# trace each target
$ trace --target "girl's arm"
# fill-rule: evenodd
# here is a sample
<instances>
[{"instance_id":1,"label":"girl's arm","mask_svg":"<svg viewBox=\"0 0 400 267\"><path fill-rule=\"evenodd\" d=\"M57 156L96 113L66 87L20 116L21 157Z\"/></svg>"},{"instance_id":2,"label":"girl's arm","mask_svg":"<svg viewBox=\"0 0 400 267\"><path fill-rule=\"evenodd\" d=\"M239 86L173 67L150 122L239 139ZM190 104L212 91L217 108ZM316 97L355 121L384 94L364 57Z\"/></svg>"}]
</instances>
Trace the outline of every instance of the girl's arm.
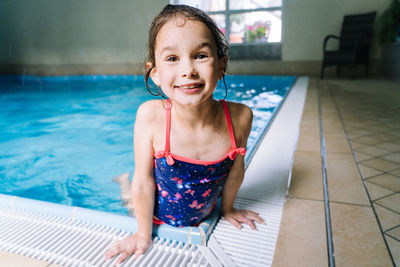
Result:
<instances>
[{"instance_id":1,"label":"girl's arm","mask_svg":"<svg viewBox=\"0 0 400 267\"><path fill-rule=\"evenodd\" d=\"M147 102L139 107L137 114L134 131L135 170L132 182L131 191L133 196L135 212L138 225L138 231L134 234L114 243L105 254L105 260L109 259L115 256L120 255L115 264L121 263L133 253L136 257L142 254L151 246L152 238L152 222L154 206L155 182L153 171L153 154L154 154L152 141L153 129L152 124L155 120L151 107L151 103Z\"/></svg>"},{"instance_id":2,"label":"girl's arm","mask_svg":"<svg viewBox=\"0 0 400 267\"><path fill-rule=\"evenodd\" d=\"M247 223L252 229L256 229L254 222L264 223L264 219L261 218L258 213L247 210L236 210L233 205L238 191L244 179L244 158L242 155L238 154L234 162L224 187L222 197L222 210L224 218L240 230L242 227L241 223ZM234 108L233 104L230 109L232 116L232 121L236 136L240 138L236 140L237 144L237 147L246 147L247 143L247 140L251 130L252 120L253 115L251 109L246 106L236 104Z\"/></svg>"},{"instance_id":3,"label":"girl's arm","mask_svg":"<svg viewBox=\"0 0 400 267\"><path fill-rule=\"evenodd\" d=\"M138 233L151 238L152 232L152 221L154 208L155 186L154 170L153 169L154 165L153 132L152 122L154 122L154 111L150 107L152 102L148 102L138 108L134 132L135 171L132 183L132 192L135 209L135 213L138 223Z\"/></svg>"}]
</instances>

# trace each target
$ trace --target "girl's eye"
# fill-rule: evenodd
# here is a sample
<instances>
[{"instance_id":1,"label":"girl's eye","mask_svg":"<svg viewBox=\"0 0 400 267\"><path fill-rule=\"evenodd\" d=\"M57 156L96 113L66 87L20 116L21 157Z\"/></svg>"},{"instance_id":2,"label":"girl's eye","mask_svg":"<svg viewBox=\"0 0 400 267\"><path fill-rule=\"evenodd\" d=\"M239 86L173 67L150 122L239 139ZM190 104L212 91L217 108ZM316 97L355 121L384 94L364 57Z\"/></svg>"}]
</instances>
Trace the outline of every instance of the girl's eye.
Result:
<instances>
[{"instance_id":1,"label":"girl's eye","mask_svg":"<svg viewBox=\"0 0 400 267\"><path fill-rule=\"evenodd\" d=\"M199 54L195 57L198 59L203 59L208 57L207 54Z\"/></svg>"},{"instance_id":2,"label":"girl's eye","mask_svg":"<svg viewBox=\"0 0 400 267\"><path fill-rule=\"evenodd\" d=\"M167 56L167 61L173 62L177 61L177 57L173 56L169 56L168 58Z\"/></svg>"}]
</instances>

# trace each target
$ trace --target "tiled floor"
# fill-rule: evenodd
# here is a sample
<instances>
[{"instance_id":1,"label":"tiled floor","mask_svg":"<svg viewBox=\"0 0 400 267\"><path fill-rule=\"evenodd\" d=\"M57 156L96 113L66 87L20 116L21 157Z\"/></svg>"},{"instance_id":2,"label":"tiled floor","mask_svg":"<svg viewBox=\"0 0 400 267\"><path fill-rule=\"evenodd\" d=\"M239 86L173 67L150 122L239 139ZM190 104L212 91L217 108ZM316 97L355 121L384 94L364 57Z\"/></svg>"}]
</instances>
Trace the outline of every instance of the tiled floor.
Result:
<instances>
[{"instance_id":1,"label":"tiled floor","mask_svg":"<svg viewBox=\"0 0 400 267\"><path fill-rule=\"evenodd\" d=\"M32 258L14 254L9 252L0 251L0 266L9 267L62 267L62 266L55 264L53 264L43 261Z\"/></svg>"},{"instance_id":2,"label":"tiled floor","mask_svg":"<svg viewBox=\"0 0 400 267\"><path fill-rule=\"evenodd\" d=\"M321 128L325 142L325 163L331 221L332 241L336 266L400 266L400 83L382 79L371 79L351 80L337 79L320 81L316 78L311 78L301 125L299 140L293 164L292 180L287 201L284 208L281 226L274 259L273 266L328 266L327 238L325 220L323 183L320 134ZM320 128L320 118L323 124Z\"/></svg>"}]
</instances>

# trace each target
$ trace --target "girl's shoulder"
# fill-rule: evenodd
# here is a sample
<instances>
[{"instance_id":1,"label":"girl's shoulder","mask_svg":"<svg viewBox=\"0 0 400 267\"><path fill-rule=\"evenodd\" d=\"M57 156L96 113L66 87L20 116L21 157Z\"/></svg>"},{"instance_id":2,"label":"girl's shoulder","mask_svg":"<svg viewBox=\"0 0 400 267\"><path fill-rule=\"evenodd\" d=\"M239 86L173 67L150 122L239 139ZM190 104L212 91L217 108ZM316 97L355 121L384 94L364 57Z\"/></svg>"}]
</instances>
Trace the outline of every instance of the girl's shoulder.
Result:
<instances>
[{"instance_id":1,"label":"girl's shoulder","mask_svg":"<svg viewBox=\"0 0 400 267\"><path fill-rule=\"evenodd\" d=\"M143 118L144 119L149 120L153 119L158 118L160 113L164 113L165 111L165 105L164 100L150 100L145 102L140 105L137 111L137 119Z\"/></svg>"},{"instance_id":2,"label":"girl's shoulder","mask_svg":"<svg viewBox=\"0 0 400 267\"><path fill-rule=\"evenodd\" d=\"M135 125L140 128L150 132L152 132L158 127L156 126L164 123L163 119L165 118L165 110L164 106L165 106L164 100L150 100L145 102L140 105L137 111Z\"/></svg>"},{"instance_id":3,"label":"girl's shoulder","mask_svg":"<svg viewBox=\"0 0 400 267\"><path fill-rule=\"evenodd\" d=\"M253 117L253 113L251 109L248 106L241 103L226 101L228 107L232 122L235 125L241 126L245 126L249 124L250 122L250 128L251 126L252 119Z\"/></svg>"},{"instance_id":4,"label":"girl's shoulder","mask_svg":"<svg viewBox=\"0 0 400 267\"><path fill-rule=\"evenodd\" d=\"M230 115L238 147L239 146L246 146L247 139L249 135L251 130L253 117L253 113L251 109L247 106L243 104L234 102L230 102L226 101L227 102Z\"/></svg>"}]
</instances>

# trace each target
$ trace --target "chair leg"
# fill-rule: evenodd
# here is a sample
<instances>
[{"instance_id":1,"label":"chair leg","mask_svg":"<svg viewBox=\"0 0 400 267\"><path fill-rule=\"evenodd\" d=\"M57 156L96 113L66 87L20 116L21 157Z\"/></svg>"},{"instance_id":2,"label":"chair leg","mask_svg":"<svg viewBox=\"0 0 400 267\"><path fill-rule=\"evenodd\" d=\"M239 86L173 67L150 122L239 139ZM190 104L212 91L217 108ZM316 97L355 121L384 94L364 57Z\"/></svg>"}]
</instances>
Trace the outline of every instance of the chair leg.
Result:
<instances>
[{"instance_id":1,"label":"chair leg","mask_svg":"<svg viewBox=\"0 0 400 267\"><path fill-rule=\"evenodd\" d=\"M324 76L324 65L322 65L320 75L320 79L323 80Z\"/></svg>"},{"instance_id":2,"label":"chair leg","mask_svg":"<svg viewBox=\"0 0 400 267\"><path fill-rule=\"evenodd\" d=\"M368 73L369 65L368 62L365 66L365 77L367 78L368 77Z\"/></svg>"},{"instance_id":3,"label":"chair leg","mask_svg":"<svg viewBox=\"0 0 400 267\"><path fill-rule=\"evenodd\" d=\"M340 77L340 71L341 73L340 69L340 65L337 65L337 76Z\"/></svg>"}]
</instances>

